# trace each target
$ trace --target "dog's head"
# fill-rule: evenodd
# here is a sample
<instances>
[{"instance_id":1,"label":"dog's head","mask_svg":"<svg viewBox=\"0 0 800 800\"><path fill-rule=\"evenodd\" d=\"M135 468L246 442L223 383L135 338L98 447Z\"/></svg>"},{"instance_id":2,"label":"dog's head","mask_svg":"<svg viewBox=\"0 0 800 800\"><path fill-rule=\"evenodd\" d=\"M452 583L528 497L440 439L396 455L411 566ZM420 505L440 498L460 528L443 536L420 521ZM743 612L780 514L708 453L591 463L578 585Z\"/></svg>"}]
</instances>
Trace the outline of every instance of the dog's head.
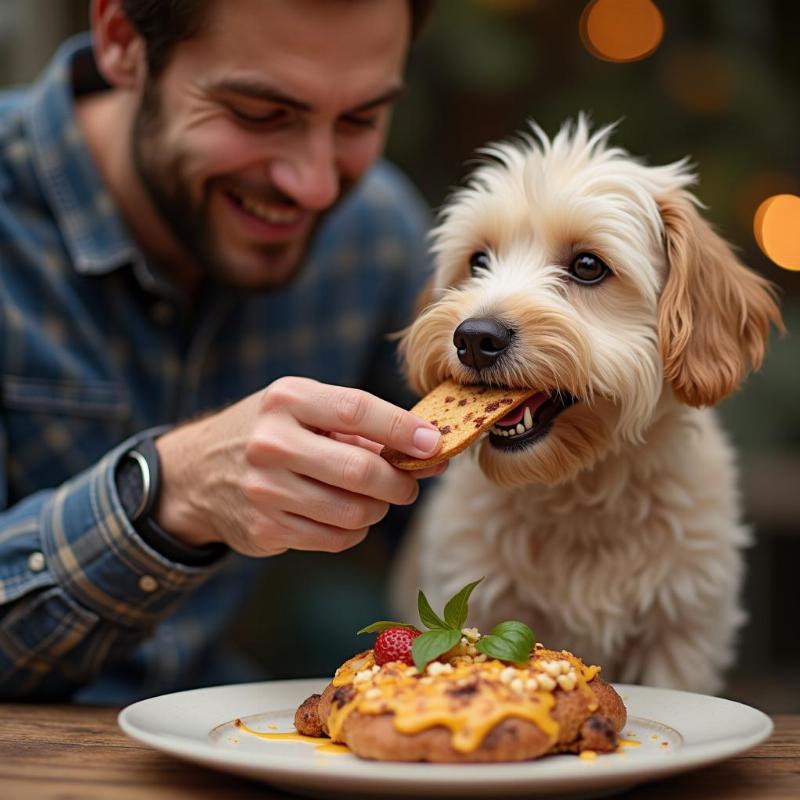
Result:
<instances>
[{"instance_id":1,"label":"dog's head","mask_svg":"<svg viewBox=\"0 0 800 800\"><path fill-rule=\"evenodd\" d=\"M499 483L511 485L535 481L553 484L570 478L623 443L641 441L658 408L673 401L699 407L714 404L736 388L750 368L760 367L771 322L782 327L772 288L765 280L741 265L730 248L699 215L697 202L687 189L695 180L685 160L662 167L646 166L608 143L610 128L591 133L583 116L573 125L565 125L551 142L539 128L515 141L488 146L465 187L455 192L443 210L433 236L436 270L418 316L402 338L401 347L410 383L423 394L448 377L464 382L530 387L539 390L521 409L499 421L479 447L483 472Z\"/></svg>"}]
</instances>

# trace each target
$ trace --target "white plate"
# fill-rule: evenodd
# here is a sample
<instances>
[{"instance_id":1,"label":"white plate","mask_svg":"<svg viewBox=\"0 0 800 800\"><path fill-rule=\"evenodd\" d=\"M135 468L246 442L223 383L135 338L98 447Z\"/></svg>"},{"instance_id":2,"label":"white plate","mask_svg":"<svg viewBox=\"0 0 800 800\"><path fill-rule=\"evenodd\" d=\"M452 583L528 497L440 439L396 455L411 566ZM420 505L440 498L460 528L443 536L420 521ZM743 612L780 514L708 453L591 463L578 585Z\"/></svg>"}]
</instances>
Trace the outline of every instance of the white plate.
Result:
<instances>
[{"instance_id":1,"label":"white plate","mask_svg":"<svg viewBox=\"0 0 800 800\"><path fill-rule=\"evenodd\" d=\"M769 717L751 707L723 699L685 692L616 684L630 715L622 736L640 745L585 761L573 755L550 756L533 762L481 765L383 763L361 760L352 755L318 752L314 743L264 740L233 727L237 716L251 727L264 732L292 731L295 707L311 693L323 690L328 680L318 679L242 684L194 690L147 699L125 708L118 717L122 730L131 737L158 750L207 766L265 781L277 787L317 797L402 797L426 795L441 797L491 797L564 793L596 796L719 761L745 751L769 737L773 727Z\"/></svg>"}]
</instances>

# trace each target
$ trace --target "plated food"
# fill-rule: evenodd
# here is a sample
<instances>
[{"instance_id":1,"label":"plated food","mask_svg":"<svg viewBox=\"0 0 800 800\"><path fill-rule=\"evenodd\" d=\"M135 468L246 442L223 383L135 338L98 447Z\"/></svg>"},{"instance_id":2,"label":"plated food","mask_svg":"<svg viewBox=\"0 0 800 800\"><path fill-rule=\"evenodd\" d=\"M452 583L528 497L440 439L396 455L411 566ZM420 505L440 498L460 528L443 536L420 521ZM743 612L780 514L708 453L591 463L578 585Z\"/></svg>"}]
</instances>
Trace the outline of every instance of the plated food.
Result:
<instances>
[{"instance_id":1,"label":"plated food","mask_svg":"<svg viewBox=\"0 0 800 800\"><path fill-rule=\"evenodd\" d=\"M363 632L380 632L374 646L345 661L323 693L310 696L297 710L294 723L299 733L311 736L328 736L362 758L391 761L470 762L501 762L529 760L552 753L615 752L628 712L616 691L599 677L600 667L584 664L574 653L546 649L523 622L509 621L496 626L490 634L482 635L477 629L464 627L468 597L478 580L464 588L447 603L443 617L436 616L420 591L420 618L429 629L424 633L404 623L382 622L367 627Z\"/></svg>"}]
</instances>

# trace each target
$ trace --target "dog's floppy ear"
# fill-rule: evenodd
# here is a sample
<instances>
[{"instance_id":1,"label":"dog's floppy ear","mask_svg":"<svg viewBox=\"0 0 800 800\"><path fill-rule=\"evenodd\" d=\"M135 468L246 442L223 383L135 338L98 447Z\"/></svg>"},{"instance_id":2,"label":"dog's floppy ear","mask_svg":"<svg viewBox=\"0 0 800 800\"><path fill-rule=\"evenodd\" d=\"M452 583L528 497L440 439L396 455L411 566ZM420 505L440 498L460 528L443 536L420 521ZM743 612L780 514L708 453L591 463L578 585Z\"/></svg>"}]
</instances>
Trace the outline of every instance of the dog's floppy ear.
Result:
<instances>
[{"instance_id":1,"label":"dog's floppy ear","mask_svg":"<svg viewBox=\"0 0 800 800\"><path fill-rule=\"evenodd\" d=\"M664 224L668 273L659 301L658 324L661 352L666 377L680 400L692 406L714 405L736 388L751 368L758 369L763 360L771 322L782 332L783 326L773 285L740 263L730 247L699 214L690 194L680 191L661 199L659 205Z\"/></svg>"},{"instance_id":2,"label":"dog's floppy ear","mask_svg":"<svg viewBox=\"0 0 800 800\"><path fill-rule=\"evenodd\" d=\"M424 285L416 299L413 311L413 318L416 319L425 309L429 305L435 300L435 293L436 279L435 275L431 275Z\"/></svg>"}]
</instances>

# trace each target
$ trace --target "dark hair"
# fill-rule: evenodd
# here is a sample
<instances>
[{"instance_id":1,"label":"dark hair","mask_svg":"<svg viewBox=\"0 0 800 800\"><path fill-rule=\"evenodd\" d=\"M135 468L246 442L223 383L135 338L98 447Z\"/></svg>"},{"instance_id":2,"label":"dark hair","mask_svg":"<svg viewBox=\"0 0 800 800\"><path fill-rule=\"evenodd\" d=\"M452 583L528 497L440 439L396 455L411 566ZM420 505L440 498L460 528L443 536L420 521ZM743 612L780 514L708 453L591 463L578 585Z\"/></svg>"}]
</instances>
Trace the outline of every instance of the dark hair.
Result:
<instances>
[{"instance_id":1,"label":"dark hair","mask_svg":"<svg viewBox=\"0 0 800 800\"><path fill-rule=\"evenodd\" d=\"M145 43L150 76L155 77L163 70L175 45L197 34L202 27L210 0L122 0L122 7L125 14ZM435 0L409 0L412 20L412 39L416 37L424 26L431 12Z\"/></svg>"}]
</instances>

